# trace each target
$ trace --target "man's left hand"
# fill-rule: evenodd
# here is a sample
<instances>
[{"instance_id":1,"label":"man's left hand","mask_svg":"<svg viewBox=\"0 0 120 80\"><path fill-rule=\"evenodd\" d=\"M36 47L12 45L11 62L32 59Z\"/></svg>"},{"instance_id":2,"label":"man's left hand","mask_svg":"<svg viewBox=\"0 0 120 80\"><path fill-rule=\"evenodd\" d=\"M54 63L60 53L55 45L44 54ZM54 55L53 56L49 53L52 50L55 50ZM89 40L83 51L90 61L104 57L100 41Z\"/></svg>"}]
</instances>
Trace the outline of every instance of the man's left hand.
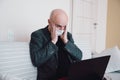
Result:
<instances>
[{"instance_id":1,"label":"man's left hand","mask_svg":"<svg viewBox=\"0 0 120 80\"><path fill-rule=\"evenodd\" d=\"M66 26L64 32L60 37L65 44L68 42L67 33L67 31Z\"/></svg>"}]
</instances>

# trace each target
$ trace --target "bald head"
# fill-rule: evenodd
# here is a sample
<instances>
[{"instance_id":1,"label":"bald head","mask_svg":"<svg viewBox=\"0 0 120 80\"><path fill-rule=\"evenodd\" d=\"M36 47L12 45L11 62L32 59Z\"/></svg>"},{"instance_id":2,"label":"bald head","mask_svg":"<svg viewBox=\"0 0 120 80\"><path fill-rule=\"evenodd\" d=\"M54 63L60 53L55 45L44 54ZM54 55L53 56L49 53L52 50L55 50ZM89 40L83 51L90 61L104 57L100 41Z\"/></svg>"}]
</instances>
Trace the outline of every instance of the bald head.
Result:
<instances>
[{"instance_id":1,"label":"bald head","mask_svg":"<svg viewBox=\"0 0 120 80\"><path fill-rule=\"evenodd\" d=\"M66 19L68 17L66 13L66 12L61 9L55 9L51 12L50 19L51 19L55 18L61 15L65 17Z\"/></svg>"},{"instance_id":2,"label":"bald head","mask_svg":"<svg viewBox=\"0 0 120 80\"><path fill-rule=\"evenodd\" d=\"M50 17L50 21L51 19L54 23L59 24L65 26L63 25L67 25L68 21L68 17L66 13L66 12L61 9L55 9L51 12Z\"/></svg>"}]
</instances>

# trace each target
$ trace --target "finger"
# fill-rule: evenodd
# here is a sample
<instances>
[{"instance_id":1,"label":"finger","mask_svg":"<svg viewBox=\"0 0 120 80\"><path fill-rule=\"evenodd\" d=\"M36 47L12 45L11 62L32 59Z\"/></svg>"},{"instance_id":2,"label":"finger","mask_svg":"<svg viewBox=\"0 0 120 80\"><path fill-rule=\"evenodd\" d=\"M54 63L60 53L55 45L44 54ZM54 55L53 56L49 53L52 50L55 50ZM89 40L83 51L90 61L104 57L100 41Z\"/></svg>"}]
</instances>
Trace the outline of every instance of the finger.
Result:
<instances>
[{"instance_id":1,"label":"finger","mask_svg":"<svg viewBox=\"0 0 120 80\"><path fill-rule=\"evenodd\" d=\"M53 31L55 35L56 33L56 28L57 27L53 26Z\"/></svg>"},{"instance_id":2,"label":"finger","mask_svg":"<svg viewBox=\"0 0 120 80\"><path fill-rule=\"evenodd\" d=\"M57 30L56 29L55 25L52 25L52 26L53 31Z\"/></svg>"},{"instance_id":3,"label":"finger","mask_svg":"<svg viewBox=\"0 0 120 80\"><path fill-rule=\"evenodd\" d=\"M67 31L67 27L65 26L64 32L66 35Z\"/></svg>"},{"instance_id":4,"label":"finger","mask_svg":"<svg viewBox=\"0 0 120 80\"><path fill-rule=\"evenodd\" d=\"M52 26L51 24L51 33L53 34L55 29L53 24Z\"/></svg>"}]
</instances>

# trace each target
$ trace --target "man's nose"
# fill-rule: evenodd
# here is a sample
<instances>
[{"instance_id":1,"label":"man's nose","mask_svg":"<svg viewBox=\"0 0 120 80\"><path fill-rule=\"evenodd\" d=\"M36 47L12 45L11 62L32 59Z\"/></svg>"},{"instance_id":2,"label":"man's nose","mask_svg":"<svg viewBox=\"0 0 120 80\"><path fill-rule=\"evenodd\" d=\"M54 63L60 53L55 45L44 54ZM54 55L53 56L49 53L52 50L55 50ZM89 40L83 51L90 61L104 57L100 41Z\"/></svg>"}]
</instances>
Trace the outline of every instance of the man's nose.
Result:
<instances>
[{"instance_id":1,"label":"man's nose","mask_svg":"<svg viewBox=\"0 0 120 80\"><path fill-rule=\"evenodd\" d=\"M64 30L64 28L66 27L62 26L61 25L60 30Z\"/></svg>"}]
</instances>

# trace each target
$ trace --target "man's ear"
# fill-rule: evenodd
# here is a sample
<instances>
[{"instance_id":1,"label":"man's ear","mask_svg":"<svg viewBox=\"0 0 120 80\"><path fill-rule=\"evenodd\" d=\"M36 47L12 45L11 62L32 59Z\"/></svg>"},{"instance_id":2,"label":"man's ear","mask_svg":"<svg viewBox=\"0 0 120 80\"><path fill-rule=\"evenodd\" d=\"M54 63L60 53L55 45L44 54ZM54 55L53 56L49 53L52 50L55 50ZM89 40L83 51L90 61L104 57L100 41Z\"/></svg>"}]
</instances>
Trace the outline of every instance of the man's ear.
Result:
<instances>
[{"instance_id":1,"label":"man's ear","mask_svg":"<svg viewBox=\"0 0 120 80\"><path fill-rule=\"evenodd\" d=\"M49 27L48 25L48 30L51 31L51 27L50 29L51 25L50 19L48 19L48 23Z\"/></svg>"},{"instance_id":2,"label":"man's ear","mask_svg":"<svg viewBox=\"0 0 120 80\"><path fill-rule=\"evenodd\" d=\"M48 21L49 25L51 23L49 18Z\"/></svg>"}]
</instances>

